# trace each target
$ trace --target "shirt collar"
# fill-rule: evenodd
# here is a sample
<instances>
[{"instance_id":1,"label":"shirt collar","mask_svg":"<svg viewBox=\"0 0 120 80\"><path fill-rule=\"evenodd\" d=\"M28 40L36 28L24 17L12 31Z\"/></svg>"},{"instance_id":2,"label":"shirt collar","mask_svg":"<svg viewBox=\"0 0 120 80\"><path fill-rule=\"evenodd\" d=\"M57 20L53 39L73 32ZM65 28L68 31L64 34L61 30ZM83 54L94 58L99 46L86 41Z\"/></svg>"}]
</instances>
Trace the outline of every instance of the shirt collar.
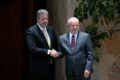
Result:
<instances>
[{"instance_id":1,"label":"shirt collar","mask_svg":"<svg viewBox=\"0 0 120 80\"><path fill-rule=\"evenodd\" d=\"M70 32L69 33L71 37L72 35L74 34ZM78 33L77 31L74 35L77 36L77 32Z\"/></svg>"},{"instance_id":2,"label":"shirt collar","mask_svg":"<svg viewBox=\"0 0 120 80\"><path fill-rule=\"evenodd\" d=\"M70 32L69 33L70 42L71 44L71 39L73 34ZM75 35L75 40L76 42L78 32L77 32L73 35Z\"/></svg>"}]
</instances>

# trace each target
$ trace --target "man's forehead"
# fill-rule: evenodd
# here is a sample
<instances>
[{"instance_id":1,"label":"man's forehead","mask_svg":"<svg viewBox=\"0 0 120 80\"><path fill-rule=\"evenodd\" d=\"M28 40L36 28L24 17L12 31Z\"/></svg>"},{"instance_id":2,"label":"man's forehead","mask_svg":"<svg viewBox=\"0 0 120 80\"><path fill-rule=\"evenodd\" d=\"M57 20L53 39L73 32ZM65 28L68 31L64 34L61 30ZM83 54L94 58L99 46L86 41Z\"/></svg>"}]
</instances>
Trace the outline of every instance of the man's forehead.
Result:
<instances>
[{"instance_id":1,"label":"man's forehead","mask_svg":"<svg viewBox=\"0 0 120 80\"><path fill-rule=\"evenodd\" d=\"M48 15L47 14L43 14L39 16L42 18L43 17L48 17Z\"/></svg>"}]
</instances>

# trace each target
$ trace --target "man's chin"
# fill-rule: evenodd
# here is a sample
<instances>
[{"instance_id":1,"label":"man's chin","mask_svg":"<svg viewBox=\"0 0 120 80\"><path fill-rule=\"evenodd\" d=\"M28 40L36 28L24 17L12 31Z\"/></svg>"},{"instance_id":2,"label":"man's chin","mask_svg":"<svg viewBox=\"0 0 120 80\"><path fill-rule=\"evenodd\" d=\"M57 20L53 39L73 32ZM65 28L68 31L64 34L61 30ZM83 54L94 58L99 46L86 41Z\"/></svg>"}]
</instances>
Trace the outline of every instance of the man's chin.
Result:
<instances>
[{"instance_id":1,"label":"man's chin","mask_svg":"<svg viewBox=\"0 0 120 80\"><path fill-rule=\"evenodd\" d=\"M42 25L43 29L44 28L48 25Z\"/></svg>"}]
</instances>

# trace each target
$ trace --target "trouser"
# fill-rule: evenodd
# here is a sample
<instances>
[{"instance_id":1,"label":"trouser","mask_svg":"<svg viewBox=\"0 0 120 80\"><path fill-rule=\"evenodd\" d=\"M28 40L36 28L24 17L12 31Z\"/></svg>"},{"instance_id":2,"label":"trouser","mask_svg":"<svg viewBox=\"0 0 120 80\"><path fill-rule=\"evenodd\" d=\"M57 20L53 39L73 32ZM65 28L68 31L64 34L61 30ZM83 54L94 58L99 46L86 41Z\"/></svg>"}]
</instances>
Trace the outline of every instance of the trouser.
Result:
<instances>
[{"instance_id":1,"label":"trouser","mask_svg":"<svg viewBox=\"0 0 120 80\"><path fill-rule=\"evenodd\" d=\"M67 80L91 80L91 78L90 77L86 79L81 76L67 76Z\"/></svg>"},{"instance_id":2,"label":"trouser","mask_svg":"<svg viewBox=\"0 0 120 80\"><path fill-rule=\"evenodd\" d=\"M67 80L91 80L91 77L87 78L84 78L84 75L75 75L75 73L74 71L72 75L67 75L66 78L67 76Z\"/></svg>"},{"instance_id":3,"label":"trouser","mask_svg":"<svg viewBox=\"0 0 120 80\"><path fill-rule=\"evenodd\" d=\"M50 70L48 74L30 74L29 76L29 80L54 80L55 79L55 75L54 72L55 74L54 70Z\"/></svg>"},{"instance_id":4,"label":"trouser","mask_svg":"<svg viewBox=\"0 0 120 80\"><path fill-rule=\"evenodd\" d=\"M51 75L33 75L29 76L29 79L27 80L54 80L54 76L53 75L49 76Z\"/></svg>"},{"instance_id":5,"label":"trouser","mask_svg":"<svg viewBox=\"0 0 120 80\"><path fill-rule=\"evenodd\" d=\"M54 65L50 65L49 68L49 69L48 73L41 73L31 74L33 73L29 74L29 80L55 80L55 70Z\"/></svg>"}]
</instances>

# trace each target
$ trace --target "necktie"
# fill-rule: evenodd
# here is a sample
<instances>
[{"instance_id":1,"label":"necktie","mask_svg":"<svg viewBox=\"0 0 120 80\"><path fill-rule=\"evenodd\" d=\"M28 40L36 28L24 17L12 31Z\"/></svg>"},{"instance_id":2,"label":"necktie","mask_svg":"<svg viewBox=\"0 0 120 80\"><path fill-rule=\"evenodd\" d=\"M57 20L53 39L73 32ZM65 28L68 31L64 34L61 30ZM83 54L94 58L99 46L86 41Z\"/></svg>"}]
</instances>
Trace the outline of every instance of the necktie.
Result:
<instances>
[{"instance_id":1,"label":"necktie","mask_svg":"<svg viewBox=\"0 0 120 80\"><path fill-rule=\"evenodd\" d=\"M76 35L72 34L71 43L71 47L74 48L75 46L75 36Z\"/></svg>"},{"instance_id":2,"label":"necktie","mask_svg":"<svg viewBox=\"0 0 120 80\"><path fill-rule=\"evenodd\" d=\"M48 34L46 28L45 30L44 28L43 33L46 39L49 46L50 47L51 46L50 39L49 35Z\"/></svg>"}]
</instances>

